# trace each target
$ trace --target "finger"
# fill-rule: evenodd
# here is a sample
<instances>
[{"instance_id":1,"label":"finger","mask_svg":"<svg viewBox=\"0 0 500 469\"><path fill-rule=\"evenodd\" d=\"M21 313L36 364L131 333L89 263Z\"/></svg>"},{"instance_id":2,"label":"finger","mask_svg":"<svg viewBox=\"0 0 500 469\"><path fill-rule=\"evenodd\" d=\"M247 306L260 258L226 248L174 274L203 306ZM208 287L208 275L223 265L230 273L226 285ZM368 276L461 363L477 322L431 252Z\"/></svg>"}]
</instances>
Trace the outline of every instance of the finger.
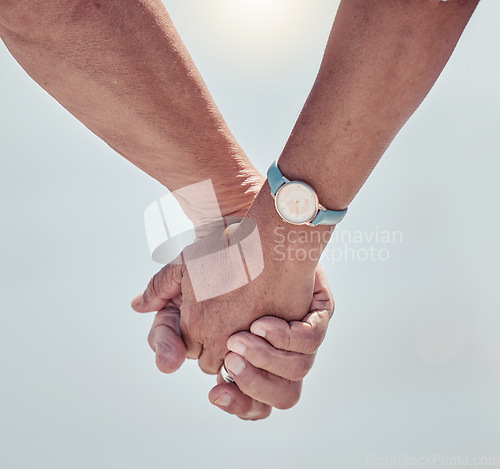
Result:
<instances>
[{"instance_id":1,"label":"finger","mask_svg":"<svg viewBox=\"0 0 500 469\"><path fill-rule=\"evenodd\" d=\"M156 365L161 372L169 374L178 370L185 361L187 353L185 345L180 336L179 322L180 318L179 309L174 306L167 306L156 314L153 325L148 337L148 342L150 346L156 354Z\"/></svg>"},{"instance_id":2,"label":"finger","mask_svg":"<svg viewBox=\"0 0 500 469\"><path fill-rule=\"evenodd\" d=\"M181 337L182 337L187 350L187 359L198 360L201 355L203 351L203 345L192 337L190 329L186 323L185 319L185 315L181 314L186 311L181 311L180 325ZM210 373L215 375L216 372Z\"/></svg>"},{"instance_id":3,"label":"finger","mask_svg":"<svg viewBox=\"0 0 500 469\"><path fill-rule=\"evenodd\" d=\"M295 321L288 323L281 319L274 317L264 317L257 320L250 326L250 331L257 336L264 338L277 349L304 354L314 354L318 349L325 337L331 315L330 310L313 311L305 317L303 321Z\"/></svg>"},{"instance_id":4,"label":"finger","mask_svg":"<svg viewBox=\"0 0 500 469\"><path fill-rule=\"evenodd\" d=\"M235 334L228 339L227 348L232 351L243 357L255 367L291 381L299 381L303 379L311 369L315 359L315 354L305 354L287 351L275 348L266 340L247 331Z\"/></svg>"},{"instance_id":5,"label":"finger","mask_svg":"<svg viewBox=\"0 0 500 469\"><path fill-rule=\"evenodd\" d=\"M242 357L232 352L227 355L224 363L228 371L233 378L240 391L249 397L260 402L270 405L279 409L288 409L292 407L299 401L302 387L302 381L290 381L269 373L264 370L256 368Z\"/></svg>"},{"instance_id":6,"label":"finger","mask_svg":"<svg viewBox=\"0 0 500 469\"><path fill-rule=\"evenodd\" d=\"M272 411L272 407L263 403L250 398L241 392L235 384L220 383L212 389L209 394L209 398L210 402L229 414L235 415L244 420L260 420L269 417Z\"/></svg>"},{"instance_id":7,"label":"finger","mask_svg":"<svg viewBox=\"0 0 500 469\"><path fill-rule=\"evenodd\" d=\"M144 293L136 297L132 302L132 307L135 311L143 313L148 312L158 311L165 307L171 300L181 294L182 264L176 260L172 263L167 265L155 275L149 283Z\"/></svg>"},{"instance_id":8,"label":"finger","mask_svg":"<svg viewBox=\"0 0 500 469\"><path fill-rule=\"evenodd\" d=\"M315 281L312 301L311 303L310 312L318 310L328 310L330 313L330 317L333 313L335 306L333 298L328 282L326 275L322 269L321 265L318 265L315 274Z\"/></svg>"},{"instance_id":9,"label":"finger","mask_svg":"<svg viewBox=\"0 0 500 469\"><path fill-rule=\"evenodd\" d=\"M198 358L198 362L199 366L204 373L211 374L217 374L222 366L227 350L224 344L224 347L213 346L208 349L203 346L201 353Z\"/></svg>"}]
</instances>

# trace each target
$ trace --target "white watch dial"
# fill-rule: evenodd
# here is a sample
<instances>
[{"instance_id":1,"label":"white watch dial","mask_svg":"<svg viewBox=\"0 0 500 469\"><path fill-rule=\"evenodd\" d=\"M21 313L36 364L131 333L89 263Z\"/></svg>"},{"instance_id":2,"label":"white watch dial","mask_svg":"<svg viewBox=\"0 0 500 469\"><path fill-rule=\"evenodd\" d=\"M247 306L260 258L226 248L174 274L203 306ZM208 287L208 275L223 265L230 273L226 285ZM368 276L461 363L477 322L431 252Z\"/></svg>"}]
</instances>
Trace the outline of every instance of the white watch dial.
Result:
<instances>
[{"instance_id":1,"label":"white watch dial","mask_svg":"<svg viewBox=\"0 0 500 469\"><path fill-rule=\"evenodd\" d=\"M287 221L294 224L304 224L310 222L317 214L319 206L318 198L314 190L304 183L292 181L280 187L276 194L275 200L276 208L279 214Z\"/></svg>"}]
</instances>

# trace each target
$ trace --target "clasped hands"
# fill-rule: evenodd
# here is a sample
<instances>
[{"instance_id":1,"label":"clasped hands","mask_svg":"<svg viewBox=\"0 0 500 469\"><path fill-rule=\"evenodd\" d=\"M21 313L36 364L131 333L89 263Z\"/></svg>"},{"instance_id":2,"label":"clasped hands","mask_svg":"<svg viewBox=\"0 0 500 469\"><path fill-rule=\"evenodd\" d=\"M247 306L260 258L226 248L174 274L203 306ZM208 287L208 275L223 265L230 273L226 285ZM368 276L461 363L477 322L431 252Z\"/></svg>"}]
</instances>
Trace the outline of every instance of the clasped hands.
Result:
<instances>
[{"instance_id":1,"label":"clasped hands","mask_svg":"<svg viewBox=\"0 0 500 469\"><path fill-rule=\"evenodd\" d=\"M176 260L166 266L151 279L145 292L132 301L132 308L139 313L157 312L148 340L155 354L158 369L165 373L172 373L179 369L186 358L198 360L200 368L206 373L217 374L217 384L209 393L210 402L222 409L243 419L256 420L268 417L273 407L287 409L295 405L300 398L303 379L312 367L316 353L324 338L334 307L333 299L324 273L319 264L276 259L274 254L273 223L276 214L270 211L271 197L265 185L241 222L228 228L219 228L186 248ZM218 296L200 295L200 278L209 285L230 283L237 269L229 247L236 249L251 230L258 234L258 247L247 249L246 262L251 256L263 260L260 274L244 285L234 289L226 288L227 292ZM224 382L219 372L223 364L234 379L235 384ZM189 267L189 259L198 259L196 275ZM205 257L212 252L220 255Z\"/></svg>"}]
</instances>

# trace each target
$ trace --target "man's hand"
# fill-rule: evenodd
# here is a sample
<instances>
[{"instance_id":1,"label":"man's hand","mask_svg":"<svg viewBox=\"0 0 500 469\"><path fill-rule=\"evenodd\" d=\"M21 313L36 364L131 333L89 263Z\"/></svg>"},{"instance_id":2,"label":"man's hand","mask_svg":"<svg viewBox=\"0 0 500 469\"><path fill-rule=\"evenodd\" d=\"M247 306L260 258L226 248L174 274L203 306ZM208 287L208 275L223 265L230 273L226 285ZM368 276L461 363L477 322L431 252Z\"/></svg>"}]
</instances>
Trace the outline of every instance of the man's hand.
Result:
<instances>
[{"instance_id":1,"label":"man's hand","mask_svg":"<svg viewBox=\"0 0 500 469\"><path fill-rule=\"evenodd\" d=\"M334 302L323 270L319 266L316 273L314 294L309 314L301 321L288 322L274 317L266 317L259 319L252 324L250 331L240 332L230 337L226 346L232 351L226 356L225 365L235 380L235 384L224 383L219 372L217 385L212 389L209 395L210 401L225 411L246 420L259 420L269 416L273 407L280 409L288 409L297 403L301 395L302 381L313 365L316 353L324 338L334 309ZM237 374L232 365L234 359L245 365Z\"/></svg>"}]
</instances>

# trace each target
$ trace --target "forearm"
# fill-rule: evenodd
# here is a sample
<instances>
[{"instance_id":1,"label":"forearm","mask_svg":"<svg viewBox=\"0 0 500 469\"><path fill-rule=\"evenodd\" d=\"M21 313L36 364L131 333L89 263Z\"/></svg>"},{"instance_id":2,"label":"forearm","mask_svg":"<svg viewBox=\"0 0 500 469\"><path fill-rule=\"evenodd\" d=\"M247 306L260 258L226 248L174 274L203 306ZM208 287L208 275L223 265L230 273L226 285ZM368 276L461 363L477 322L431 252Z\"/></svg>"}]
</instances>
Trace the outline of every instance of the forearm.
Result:
<instances>
[{"instance_id":1,"label":"forearm","mask_svg":"<svg viewBox=\"0 0 500 469\"><path fill-rule=\"evenodd\" d=\"M479 0L458 0L445 3L437 0L343 0L337 14L317 80L280 159L280 166L286 177L303 179L315 188L323 204L331 209L342 209L348 206L400 129L424 99L447 62Z\"/></svg>"},{"instance_id":2,"label":"forearm","mask_svg":"<svg viewBox=\"0 0 500 469\"><path fill-rule=\"evenodd\" d=\"M119 153L173 191L210 178L214 186L223 214L231 213L236 207L248 205L257 191L256 172L228 129L161 2L157 0L117 0L48 2L21 0L0 3L0 33L9 50L30 76L76 117Z\"/></svg>"},{"instance_id":3,"label":"forearm","mask_svg":"<svg viewBox=\"0 0 500 469\"><path fill-rule=\"evenodd\" d=\"M317 80L279 161L280 169L287 178L301 180L311 185L317 192L321 203L331 210L341 210L349 205L399 130L418 107L443 69L479 0L441 2L434 0L343 0L334 23ZM267 184L248 214L263 222L259 226L262 236L273 241L269 245L275 249L276 243L282 243L290 265L298 265L301 270L316 265L318 248L322 250L332 231L324 227L298 227L281 222L275 211ZM286 233L302 231L303 242L292 242L299 236L289 238ZM311 253L302 263L296 254L298 249ZM321 236L321 243L316 242L318 231ZM272 250L269 256L277 258ZM280 230L277 237L276 228Z\"/></svg>"}]
</instances>

